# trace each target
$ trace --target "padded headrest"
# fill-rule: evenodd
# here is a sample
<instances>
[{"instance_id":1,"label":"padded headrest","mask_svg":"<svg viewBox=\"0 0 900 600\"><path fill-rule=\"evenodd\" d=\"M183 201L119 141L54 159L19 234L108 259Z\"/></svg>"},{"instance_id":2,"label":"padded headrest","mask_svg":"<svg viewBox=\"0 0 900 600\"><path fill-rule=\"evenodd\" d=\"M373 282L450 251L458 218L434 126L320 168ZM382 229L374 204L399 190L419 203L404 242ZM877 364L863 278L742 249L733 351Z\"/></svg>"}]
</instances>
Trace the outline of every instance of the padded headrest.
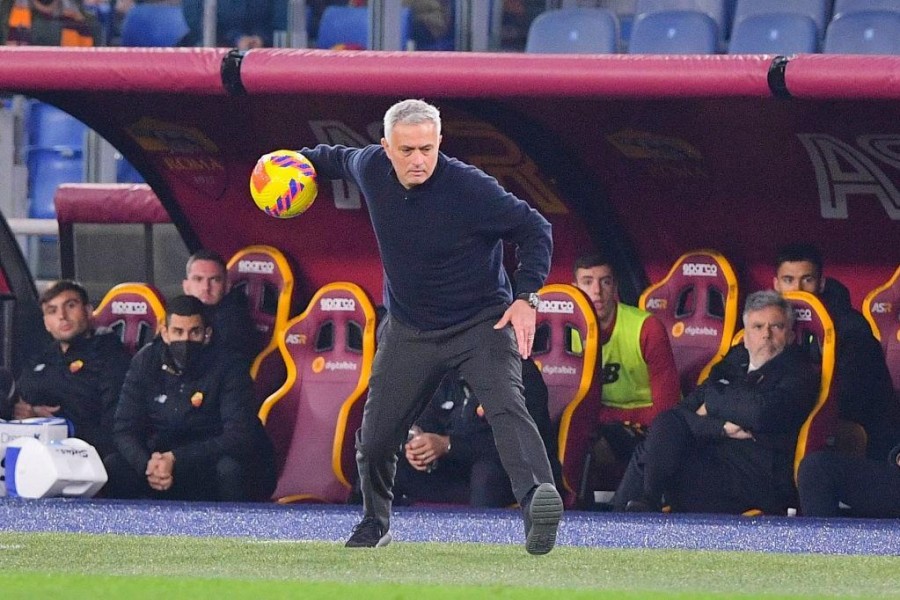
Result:
<instances>
[{"instance_id":1,"label":"padded headrest","mask_svg":"<svg viewBox=\"0 0 900 600\"><path fill-rule=\"evenodd\" d=\"M158 324L165 319L165 311L163 297L159 290L148 284L130 282L116 285L106 294L93 314L94 325L110 328L116 332L129 353L133 354L144 345L152 340L156 333Z\"/></svg>"},{"instance_id":2,"label":"padded headrest","mask_svg":"<svg viewBox=\"0 0 900 600\"><path fill-rule=\"evenodd\" d=\"M874 335L881 341L883 348L887 349L889 345L900 342L900 268L899 266L890 279L884 284L871 291L863 301L863 312L872 327Z\"/></svg>"},{"instance_id":3,"label":"padded headrest","mask_svg":"<svg viewBox=\"0 0 900 600\"><path fill-rule=\"evenodd\" d=\"M686 393L694 386L700 373L710 360L727 352L737 326L738 300L738 288L736 275L728 260L716 250L701 249L686 253L677 259L665 278L646 289L639 299L639 307L655 315L665 326L669 334L677 367L682 379L682 389Z\"/></svg>"},{"instance_id":4,"label":"padded headrest","mask_svg":"<svg viewBox=\"0 0 900 600\"><path fill-rule=\"evenodd\" d=\"M593 306L585 294L573 286L566 284L550 284L540 290L540 304L537 310L536 332L532 355L550 392L550 415L552 420L557 421L564 409L574 400L579 400L586 395L591 384L598 359L599 333Z\"/></svg>"},{"instance_id":5,"label":"padded headrest","mask_svg":"<svg viewBox=\"0 0 900 600\"><path fill-rule=\"evenodd\" d=\"M232 288L243 289L248 298L248 303L255 326L267 338L273 334L276 327L286 322L289 315L294 283L293 272L284 254L273 246L253 245L238 251L229 261L227 266L228 278Z\"/></svg>"}]
</instances>

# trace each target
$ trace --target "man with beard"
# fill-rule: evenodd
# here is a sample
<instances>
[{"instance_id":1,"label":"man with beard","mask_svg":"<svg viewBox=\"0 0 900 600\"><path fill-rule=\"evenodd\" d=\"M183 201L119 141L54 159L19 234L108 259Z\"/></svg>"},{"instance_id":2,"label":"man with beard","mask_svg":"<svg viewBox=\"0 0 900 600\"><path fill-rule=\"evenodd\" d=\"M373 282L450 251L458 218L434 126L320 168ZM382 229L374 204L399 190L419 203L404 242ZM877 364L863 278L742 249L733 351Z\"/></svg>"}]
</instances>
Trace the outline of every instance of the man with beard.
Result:
<instances>
[{"instance_id":1,"label":"man with beard","mask_svg":"<svg viewBox=\"0 0 900 600\"><path fill-rule=\"evenodd\" d=\"M123 498L146 497L162 499L225 501L263 500L270 496L276 482L272 446L251 407L252 381L240 356L211 342L212 333L203 304L199 299L186 295L174 298L167 305L168 312L159 337L136 354L126 377L114 423L114 439L119 452L105 459L109 479L106 496Z\"/></svg>"},{"instance_id":2,"label":"man with beard","mask_svg":"<svg viewBox=\"0 0 900 600\"><path fill-rule=\"evenodd\" d=\"M733 347L713 369L709 377L676 407L657 416L645 441L637 447L613 501L614 509L632 512L660 511L664 500L675 512L705 512L740 513L753 508L774 514L783 513L794 497L793 460L798 431L814 404L818 389L818 378L806 355L794 343L792 306L775 291L754 292L747 298L743 314L744 344Z\"/></svg>"}]
</instances>

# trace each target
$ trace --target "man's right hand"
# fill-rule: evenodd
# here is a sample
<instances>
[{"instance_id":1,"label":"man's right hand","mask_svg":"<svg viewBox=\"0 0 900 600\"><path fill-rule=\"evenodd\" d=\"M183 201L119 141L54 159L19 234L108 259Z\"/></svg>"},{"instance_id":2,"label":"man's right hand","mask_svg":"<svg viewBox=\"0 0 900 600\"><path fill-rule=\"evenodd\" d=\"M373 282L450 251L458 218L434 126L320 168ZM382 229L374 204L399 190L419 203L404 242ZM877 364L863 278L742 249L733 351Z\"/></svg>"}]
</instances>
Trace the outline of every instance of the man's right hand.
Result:
<instances>
[{"instance_id":1,"label":"man's right hand","mask_svg":"<svg viewBox=\"0 0 900 600\"><path fill-rule=\"evenodd\" d=\"M20 399L16 403L13 408L13 418L17 420L38 417L42 417L47 418L56 416L60 409L59 406L38 405L34 406L27 403Z\"/></svg>"},{"instance_id":2,"label":"man's right hand","mask_svg":"<svg viewBox=\"0 0 900 600\"><path fill-rule=\"evenodd\" d=\"M744 429L738 425L727 420L723 426L723 430L726 437L743 440L749 439L753 439L752 433Z\"/></svg>"},{"instance_id":3,"label":"man's right hand","mask_svg":"<svg viewBox=\"0 0 900 600\"><path fill-rule=\"evenodd\" d=\"M417 470L422 471L426 471L429 465L443 456L447 454L450 444L449 436L444 436L432 433L420 433L410 439L405 446L405 455L411 466Z\"/></svg>"}]
</instances>

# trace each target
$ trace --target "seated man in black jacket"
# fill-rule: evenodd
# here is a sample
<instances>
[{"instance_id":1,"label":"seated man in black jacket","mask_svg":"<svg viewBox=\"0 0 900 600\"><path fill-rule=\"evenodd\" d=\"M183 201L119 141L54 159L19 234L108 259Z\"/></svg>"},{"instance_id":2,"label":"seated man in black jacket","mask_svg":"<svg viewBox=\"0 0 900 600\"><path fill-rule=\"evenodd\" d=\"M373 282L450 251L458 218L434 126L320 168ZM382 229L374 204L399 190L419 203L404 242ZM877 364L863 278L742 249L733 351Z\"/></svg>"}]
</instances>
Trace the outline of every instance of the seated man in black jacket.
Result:
<instances>
[{"instance_id":1,"label":"seated man in black jacket","mask_svg":"<svg viewBox=\"0 0 900 600\"><path fill-rule=\"evenodd\" d=\"M492 430L474 393L456 370L446 375L437 391L410 431L410 436L398 461L394 492L399 502L444 502L466 504L475 507L505 507L516 503L509 478L500 460ZM557 454L557 445L548 410L548 392L539 370L531 359L522 360L522 375L526 408L534 420L546 448L555 480L560 486L561 468Z\"/></svg>"},{"instance_id":2,"label":"seated man in black jacket","mask_svg":"<svg viewBox=\"0 0 900 600\"><path fill-rule=\"evenodd\" d=\"M108 497L148 497L166 499L229 501L261 500L269 498L275 486L275 469L271 443L251 407L252 382L240 356L209 341L212 333L201 301L191 296L178 296L168 303L165 324L159 337L136 354L126 377L114 423L114 439L119 452L105 459L109 480L105 489Z\"/></svg>"},{"instance_id":3,"label":"seated man in black jacket","mask_svg":"<svg viewBox=\"0 0 900 600\"><path fill-rule=\"evenodd\" d=\"M25 365L17 381L18 397L12 406L12 415L0 415L21 419L36 417L64 417L73 424L74 436L93 445L101 458L114 451L112 425L121 386L128 368L130 357L117 336L111 332L96 331L91 324L92 307L85 289L74 281L62 280L55 283L41 294L39 299L45 327L53 339L50 345L40 354Z\"/></svg>"},{"instance_id":4,"label":"seated man in black jacket","mask_svg":"<svg viewBox=\"0 0 900 600\"><path fill-rule=\"evenodd\" d=\"M774 290L752 293L747 299L743 313L744 345L734 346L714 368L707 380L673 408L658 415L645 441L637 447L613 501L614 509L638 512L659 510L664 500L674 511L740 513L750 509L760 509L767 513L783 513L794 499L793 458L799 429L814 405L818 389L818 378L806 355L793 342L793 310L789 303Z\"/></svg>"}]
</instances>

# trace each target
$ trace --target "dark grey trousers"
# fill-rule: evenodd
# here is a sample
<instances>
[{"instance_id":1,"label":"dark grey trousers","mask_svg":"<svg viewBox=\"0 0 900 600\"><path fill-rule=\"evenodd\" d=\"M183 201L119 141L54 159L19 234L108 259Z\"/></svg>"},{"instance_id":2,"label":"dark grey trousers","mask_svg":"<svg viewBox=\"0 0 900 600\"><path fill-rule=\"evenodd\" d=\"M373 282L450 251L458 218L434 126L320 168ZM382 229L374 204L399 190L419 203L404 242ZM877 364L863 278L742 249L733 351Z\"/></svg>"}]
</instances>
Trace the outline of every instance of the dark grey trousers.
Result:
<instances>
[{"instance_id":1,"label":"dark grey trousers","mask_svg":"<svg viewBox=\"0 0 900 600\"><path fill-rule=\"evenodd\" d=\"M511 326L496 331L493 326L503 314L505 305L483 310L471 320L443 330L419 331L406 326L388 316L382 327L372 370L362 424L356 438L357 461L365 516L377 518L385 528L389 528L397 454L405 440L409 429L431 398L447 370L458 368L485 410L486 417L493 429L495 441L503 465L510 479L515 496L520 502L535 485L554 482L544 445L533 420L526 409L523 393L521 361Z\"/></svg>"}]
</instances>

